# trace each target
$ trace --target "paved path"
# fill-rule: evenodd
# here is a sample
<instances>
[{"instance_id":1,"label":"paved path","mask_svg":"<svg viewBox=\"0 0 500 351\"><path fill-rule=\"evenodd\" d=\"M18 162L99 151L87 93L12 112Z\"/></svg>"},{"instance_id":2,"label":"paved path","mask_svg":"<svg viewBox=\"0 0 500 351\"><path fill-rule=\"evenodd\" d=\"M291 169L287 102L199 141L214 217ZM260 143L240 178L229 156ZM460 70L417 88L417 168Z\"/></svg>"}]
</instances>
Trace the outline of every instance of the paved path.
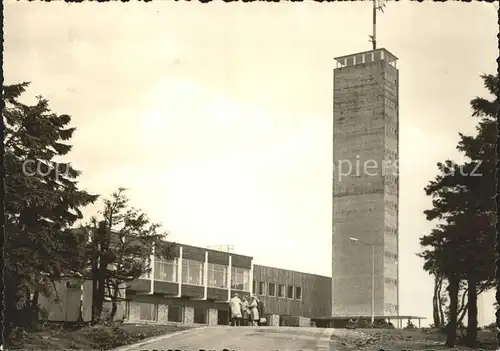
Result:
<instances>
[{"instance_id":1,"label":"paved path","mask_svg":"<svg viewBox=\"0 0 500 351\"><path fill-rule=\"evenodd\" d=\"M164 339L153 341L148 344L127 348L127 351L156 350L166 350L199 351L201 348L207 351L212 350L222 351L223 349L243 351L273 351L277 350L282 351L325 351L330 350L330 339L334 329L310 328L272 327L238 327L218 326L193 330L179 335L168 336Z\"/></svg>"}]
</instances>

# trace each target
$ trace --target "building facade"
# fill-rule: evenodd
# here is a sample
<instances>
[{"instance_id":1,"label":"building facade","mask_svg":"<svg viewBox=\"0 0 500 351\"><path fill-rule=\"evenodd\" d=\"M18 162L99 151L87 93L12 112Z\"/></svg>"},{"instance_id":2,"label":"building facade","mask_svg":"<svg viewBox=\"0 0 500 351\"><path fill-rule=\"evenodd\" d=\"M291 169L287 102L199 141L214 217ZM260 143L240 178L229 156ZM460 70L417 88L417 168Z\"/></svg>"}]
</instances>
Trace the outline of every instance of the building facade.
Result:
<instances>
[{"instance_id":1,"label":"building facade","mask_svg":"<svg viewBox=\"0 0 500 351\"><path fill-rule=\"evenodd\" d=\"M281 269L272 267L254 265L254 291L264 303L267 310L276 315L280 315L281 325L289 325L310 326L310 319L312 319L323 316L331 315L331 278L322 276Z\"/></svg>"},{"instance_id":2,"label":"building facade","mask_svg":"<svg viewBox=\"0 0 500 351\"><path fill-rule=\"evenodd\" d=\"M331 278L268 267L253 264L253 257L187 245L165 242L171 246L172 259L167 261L154 256L150 257L151 272L128 284L123 295L125 301L119 303L115 318L134 323L154 323L165 324L170 323L224 325L228 324L230 317L228 302L235 292L242 296L259 295L264 302L265 315L271 325L284 325L309 326L311 317L330 315ZM80 283L75 279L70 284L62 283L57 286L58 302L51 297L41 299L40 304L48 313L48 319L55 321L76 321L81 312L83 321L89 321L91 317L92 293L92 285L90 281ZM112 308L109 302L104 307L104 314Z\"/></svg>"},{"instance_id":3,"label":"building facade","mask_svg":"<svg viewBox=\"0 0 500 351\"><path fill-rule=\"evenodd\" d=\"M372 311L372 275L374 279L374 314L379 315L397 315L399 310L398 251L398 195L399 189L398 166L398 101L398 71L396 67L397 58L384 48L335 58L338 67L334 71L333 188L332 259L332 316L370 316ZM372 248L375 257L372 263Z\"/></svg>"}]
</instances>

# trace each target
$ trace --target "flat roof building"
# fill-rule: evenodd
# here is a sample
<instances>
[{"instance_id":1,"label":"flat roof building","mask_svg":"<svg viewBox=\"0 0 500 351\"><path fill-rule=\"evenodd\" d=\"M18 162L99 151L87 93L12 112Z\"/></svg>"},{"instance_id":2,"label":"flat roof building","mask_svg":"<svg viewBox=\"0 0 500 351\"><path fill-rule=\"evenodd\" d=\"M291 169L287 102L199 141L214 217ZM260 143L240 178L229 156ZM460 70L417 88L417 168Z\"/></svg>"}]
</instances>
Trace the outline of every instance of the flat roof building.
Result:
<instances>
[{"instance_id":1,"label":"flat roof building","mask_svg":"<svg viewBox=\"0 0 500 351\"><path fill-rule=\"evenodd\" d=\"M121 296L126 300L120 303L115 319L123 319L128 322L171 323L222 325L229 324L229 309L228 302L235 292L242 296L258 295L264 303L264 313L270 325L310 326L312 318L331 314L331 277L321 276L254 264L252 257L229 252L164 241L164 244L171 245L171 260L160 259L153 255L150 259L151 272L127 284ZM49 312L48 319L55 321L77 321L81 307L81 320L90 322L92 303L92 281L86 281L81 284L78 279L71 279L71 284L61 283L57 285L59 301L55 302L53 298L41 297L40 305ZM104 315L111 309L109 301L105 306Z\"/></svg>"}]
</instances>

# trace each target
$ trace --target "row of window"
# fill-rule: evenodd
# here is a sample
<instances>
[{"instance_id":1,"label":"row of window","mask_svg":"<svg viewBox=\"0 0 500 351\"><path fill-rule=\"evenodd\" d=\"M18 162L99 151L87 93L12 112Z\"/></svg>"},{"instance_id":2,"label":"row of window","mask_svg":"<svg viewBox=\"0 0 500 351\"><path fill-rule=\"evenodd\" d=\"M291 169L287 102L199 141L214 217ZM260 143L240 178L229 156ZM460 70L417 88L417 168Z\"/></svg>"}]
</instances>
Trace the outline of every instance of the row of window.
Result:
<instances>
[{"instance_id":1,"label":"row of window","mask_svg":"<svg viewBox=\"0 0 500 351\"><path fill-rule=\"evenodd\" d=\"M389 156L389 158L393 159L397 158L398 154L397 151L386 148L385 151L385 155L388 156Z\"/></svg>"},{"instance_id":2,"label":"row of window","mask_svg":"<svg viewBox=\"0 0 500 351\"><path fill-rule=\"evenodd\" d=\"M342 104L340 103L335 105L335 109L343 110L344 111L348 111L352 110L353 112L357 112L371 109L372 110L376 109L380 107L380 101L375 100L371 100L371 101L364 102L360 102L348 104ZM358 123L356 119L352 124L353 126L355 125L359 125L359 121Z\"/></svg>"},{"instance_id":3,"label":"row of window","mask_svg":"<svg viewBox=\"0 0 500 351\"><path fill-rule=\"evenodd\" d=\"M386 125L385 130L386 134L395 135L399 134L397 132L397 128L395 126L391 125Z\"/></svg>"},{"instance_id":4,"label":"row of window","mask_svg":"<svg viewBox=\"0 0 500 351\"><path fill-rule=\"evenodd\" d=\"M343 59L338 59L339 64L343 66L350 66L356 64L368 63L376 61L379 61L383 59L382 52L378 51L377 51L376 52L364 54L357 55L352 57L348 57Z\"/></svg>"},{"instance_id":5,"label":"row of window","mask_svg":"<svg viewBox=\"0 0 500 351\"><path fill-rule=\"evenodd\" d=\"M302 287L291 286L291 285L287 286L283 284L278 284L270 282L259 282L257 294L262 296L266 295L271 297L275 297L291 299L302 300ZM255 280L254 283L254 291L256 291L255 286Z\"/></svg>"},{"instance_id":6,"label":"row of window","mask_svg":"<svg viewBox=\"0 0 500 351\"><path fill-rule=\"evenodd\" d=\"M345 101L340 101L336 102L336 103L340 109L344 108L348 108L357 107L368 104L369 103L373 103L375 99L370 99L370 97L365 96L363 97L358 97ZM353 114L354 117L357 114Z\"/></svg>"},{"instance_id":7,"label":"row of window","mask_svg":"<svg viewBox=\"0 0 500 351\"><path fill-rule=\"evenodd\" d=\"M348 195L369 194L380 193L385 190L384 189L383 187L379 186L367 185L369 186L361 187L357 186L353 187L340 187L336 189L335 190L334 196ZM341 214L337 213L335 214L341 216L343 216Z\"/></svg>"},{"instance_id":8,"label":"row of window","mask_svg":"<svg viewBox=\"0 0 500 351\"><path fill-rule=\"evenodd\" d=\"M386 125L391 124L395 126L399 125L398 124L398 116L397 111L389 109L387 109L383 111L383 116L386 123Z\"/></svg>"},{"instance_id":9,"label":"row of window","mask_svg":"<svg viewBox=\"0 0 500 351\"><path fill-rule=\"evenodd\" d=\"M395 109L397 108L397 104L393 101L387 98L385 98L384 101L385 106L390 108Z\"/></svg>"},{"instance_id":10,"label":"row of window","mask_svg":"<svg viewBox=\"0 0 500 351\"><path fill-rule=\"evenodd\" d=\"M388 74L389 73L385 73L384 76L385 80L389 81L390 83L395 84L397 83L397 80L396 76Z\"/></svg>"},{"instance_id":11,"label":"row of window","mask_svg":"<svg viewBox=\"0 0 500 351\"><path fill-rule=\"evenodd\" d=\"M390 195L397 195L398 193L397 184L395 183L387 183L385 188L384 190L385 194Z\"/></svg>"},{"instance_id":12,"label":"row of window","mask_svg":"<svg viewBox=\"0 0 500 351\"><path fill-rule=\"evenodd\" d=\"M384 214L384 219L388 222L395 222L397 220L396 216L397 214L393 212L392 213L389 211L385 211Z\"/></svg>"},{"instance_id":13,"label":"row of window","mask_svg":"<svg viewBox=\"0 0 500 351\"><path fill-rule=\"evenodd\" d=\"M367 208L357 208L349 209L341 211L337 211L334 213L336 217L337 216L345 216L352 215L358 213L369 213L377 211L375 207L369 207Z\"/></svg>"},{"instance_id":14,"label":"row of window","mask_svg":"<svg viewBox=\"0 0 500 351\"><path fill-rule=\"evenodd\" d=\"M385 200L384 202L386 210L387 209L396 210L398 209L398 205L394 202L389 200ZM392 176L387 176L387 179L390 181L395 181L396 178Z\"/></svg>"},{"instance_id":15,"label":"row of window","mask_svg":"<svg viewBox=\"0 0 500 351\"><path fill-rule=\"evenodd\" d=\"M397 260L398 256L397 254L392 252L386 251L384 253L385 257L392 259Z\"/></svg>"},{"instance_id":16,"label":"row of window","mask_svg":"<svg viewBox=\"0 0 500 351\"><path fill-rule=\"evenodd\" d=\"M397 279L386 277L385 278L385 282L386 284L397 285Z\"/></svg>"},{"instance_id":17,"label":"row of window","mask_svg":"<svg viewBox=\"0 0 500 351\"><path fill-rule=\"evenodd\" d=\"M335 110L334 115L334 120L338 120L340 118L349 119L353 118L359 120L375 120L373 119L381 120L379 119L391 121L396 119L396 116L391 116L391 110L384 111L383 109L374 110L366 111L352 110L348 110L338 109L340 110ZM377 124L370 124L368 129L373 129ZM340 104L344 102L340 101L337 103ZM376 97L378 98L378 94Z\"/></svg>"},{"instance_id":18,"label":"row of window","mask_svg":"<svg viewBox=\"0 0 500 351\"><path fill-rule=\"evenodd\" d=\"M397 177L393 175L386 175L384 183L388 185L396 185L397 181ZM397 171L396 169L395 171Z\"/></svg>"},{"instance_id":19,"label":"row of window","mask_svg":"<svg viewBox=\"0 0 500 351\"><path fill-rule=\"evenodd\" d=\"M395 182L397 178L397 176L399 172L399 168L398 163L393 160L384 160L383 163L383 174L385 177L385 182L388 183Z\"/></svg>"},{"instance_id":20,"label":"row of window","mask_svg":"<svg viewBox=\"0 0 500 351\"><path fill-rule=\"evenodd\" d=\"M369 84L372 83L370 79L336 79L334 83L334 88L336 91L341 90L348 90L348 88L361 88L365 87Z\"/></svg>"},{"instance_id":21,"label":"row of window","mask_svg":"<svg viewBox=\"0 0 500 351\"><path fill-rule=\"evenodd\" d=\"M360 135L364 134L375 135L382 135L384 132L384 123L377 126L366 127L362 127L358 121L354 121L348 123L342 124L340 127L335 124L334 127L334 131L335 137L349 138L353 135ZM374 118L372 118L373 123Z\"/></svg>"},{"instance_id":22,"label":"row of window","mask_svg":"<svg viewBox=\"0 0 500 351\"><path fill-rule=\"evenodd\" d=\"M393 311L397 312L398 308L398 305L389 303L385 303L384 305L384 309L387 311Z\"/></svg>"},{"instance_id":23,"label":"row of window","mask_svg":"<svg viewBox=\"0 0 500 351\"><path fill-rule=\"evenodd\" d=\"M384 119L389 122L397 122L398 118L398 111L396 110L388 109L384 109L382 113L383 113Z\"/></svg>"},{"instance_id":24,"label":"row of window","mask_svg":"<svg viewBox=\"0 0 500 351\"><path fill-rule=\"evenodd\" d=\"M390 233L396 235L397 235L397 230L398 229L394 228L388 226L386 226L385 225L384 230L386 233Z\"/></svg>"},{"instance_id":25,"label":"row of window","mask_svg":"<svg viewBox=\"0 0 500 351\"><path fill-rule=\"evenodd\" d=\"M374 127L373 126L369 127L362 127L360 128L358 123L357 127L359 128L355 128L351 130L339 129L338 127L335 131L335 136L338 137L351 138L354 136L364 136L368 135L377 136L381 136L384 131L384 126Z\"/></svg>"},{"instance_id":26,"label":"row of window","mask_svg":"<svg viewBox=\"0 0 500 351\"><path fill-rule=\"evenodd\" d=\"M375 93L373 97L367 96L349 100L345 101L340 101L342 100L335 101L335 109L341 110L346 112L351 109L363 109L370 106L380 106L381 100L375 99L381 95ZM397 109L397 104L389 98L384 97L383 102L384 106L390 109L395 110Z\"/></svg>"},{"instance_id":27,"label":"row of window","mask_svg":"<svg viewBox=\"0 0 500 351\"><path fill-rule=\"evenodd\" d=\"M185 284L191 285L204 286L204 262L188 259L182 259L182 277L181 282ZM176 258L170 261L155 259L154 270L154 279L159 281L172 282L176 283L179 282L178 272L179 260ZM207 263L207 285L210 287L228 289L228 266L211 263ZM232 267L231 276L231 289L249 291L250 270L237 267ZM147 274L143 277L149 279L150 274Z\"/></svg>"},{"instance_id":28,"label":"row of window","mask_svg":"<svg viewBox=\"0 0 500 351\"><path fill-rule=\"evenodd\" d=\"M142 303L134 302L134 306L138 306L139 312L139 321L158 321L158 315L159 305L151 303ZM176 305L168 305L167 310L167 318L168 322L184 323L184 307ZM207 324L207 310L202 308L194 308L194 323L199 324ZM127 301L126 305L125 316L126 319L130 320L130 301Z\"/></svg>"}]
</instances>

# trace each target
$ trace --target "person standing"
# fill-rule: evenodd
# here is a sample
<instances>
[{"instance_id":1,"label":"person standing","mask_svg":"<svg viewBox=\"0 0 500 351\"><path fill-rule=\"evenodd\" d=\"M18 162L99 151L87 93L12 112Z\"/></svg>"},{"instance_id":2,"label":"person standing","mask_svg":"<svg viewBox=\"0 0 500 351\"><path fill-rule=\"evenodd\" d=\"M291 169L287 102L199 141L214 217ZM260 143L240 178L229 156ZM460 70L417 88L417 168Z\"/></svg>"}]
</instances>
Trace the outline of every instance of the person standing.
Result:
<instances>
[{"instance_id":1,"label":"person standing","mask_svg":"<svg viewBox=\"0 0 500 351\"><path fill-rule=\"evenodd\" d=\"M241 307L242 315L241 325L244 326L248 326L249 324L250 316L249 303L246 296L243 296L242 299Z\"/></svg>"},{"instance_id":2,"label":"person standing","mask_svg":"<svg viewBox=\"0 0 500 351\"><path fill-rule=\"evenodd\" d=\"M241 307L242 302L237 293L234 293L233 298L229 301L229 305L231 312L231 320L232 326L240 326L241 324L241 320L242 316Z\"/></svg>"},{"instance_id":3,"label":"person standing","mask_svg":"<svg viewBox=\"0 0 500 351\"><path fill-rule=\"evenodd\" d=\"M257 326L259 322L259 315L257 298L256 296L252 296L252 300L249 307L250 307L251 314L252 320L252 324L253 326Z\"/></svg>"},{"instance_id":4,"label":"person standing","mask_svg":"<svg viewBox=\"0 0 500 351\"><path fill-rule=\"evenodd\" d=\"M264 303L261 299L257 297L258 309L260 319L259 320L259 326L263 325L264 323L260 322L263 320L264 316Z\"/></svg>"}]
</instances>

